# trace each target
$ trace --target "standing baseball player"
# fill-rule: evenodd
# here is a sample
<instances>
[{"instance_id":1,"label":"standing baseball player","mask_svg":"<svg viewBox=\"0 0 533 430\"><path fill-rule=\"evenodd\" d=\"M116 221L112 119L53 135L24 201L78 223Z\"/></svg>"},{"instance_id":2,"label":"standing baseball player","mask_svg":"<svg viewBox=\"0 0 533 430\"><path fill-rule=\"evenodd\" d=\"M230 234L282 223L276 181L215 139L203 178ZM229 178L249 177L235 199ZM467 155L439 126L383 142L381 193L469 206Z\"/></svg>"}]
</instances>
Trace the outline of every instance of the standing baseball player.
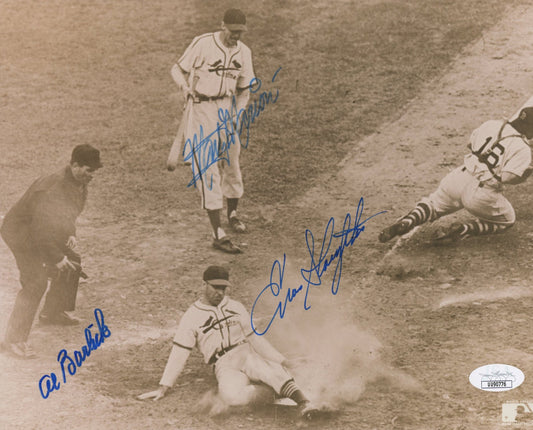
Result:
<instances>
[{"instance_id":1,"label":"standing baseball player","mask_svg":"<svg viewBox=\"0 0 533 430\"><path fill-rule=\"evenodd\" d=\"M278 396L290 398L299 405L301 415L310 420L318 411L309 401L295 383L293 378L286 369L292 364L264 338L253 333L250 322L250 315L242 304L226 296L226 288L230 286L228 270L219 266L210 266L203 272L204 296L191 305L181 319L173 342L173 346L161 380L159 389L140 395L141 400L152 398L158 401L175 384L193 347L197 346L204 357L205 363L213 366L218 383L218 401L229 406L245 405L259 400L265 397L265 391L272 392L265 385L272 388Z\"/></svg>"},{"instance_id":2,"label":"standing baseball player","mask_svg":"<svg viewBox=\"0 0 533 430\"><path fill-rule=\"evenodd\" d=\"M503 120L490 120L484 123L472 133L468 147L471 151L464 158L464 164L454 170L444 177L436 191L420 201L410 213L379 233L379 242L386 242L397 236L404 235L416 226L452 213L464 208L477 218L467 223L454 223L435 237L436 242L450 242L473 236L502 232L514 225L516 217L512 206L502 193L505 184L515 185L524 182L533 172L531 165L531 150L527 139L533 139L533 104L522 108L515 119L510 122Z\"/></svg>"},{"instance_id":3,"label":"standing baseball player","mask_svg":"<svg viewBox=\"0 0 533 430\"><path fill-rule=\"evenodd\" d=\"M202 208L207 210L214 237L213 244L215 248L228 253L240 253L241 249L232 243L221 225L221 212L223 208L223 197L227 198L227 214L229 225L236 233L246 233L246 227L237 215L237 206L243 194L243 182L239 164L240 140L236 132L221 120L219 112L232 112L232 104L234 99L237 112L246 107L249 97L249 88L255 77L252 61L251 50L239 40L247 28L245 14L237 9L229 9L224 14L221 31L204 34L195 38L175 65L170 69L173 79L189 101L182 120L187 122L184 134L185 146L185 158L191 161L193 173L193 180L200 192ZM177 163L177 156L172 162L169 157L168 169L172 171Z\"/></svg>"},{"instance_id":4,"label":"standing baseball player","mask_svg":"<svg viewBox=\"0 0 533 430\"><path fill-rule=\"evenodd\" d=\"M83 209L87 196L87 186L92 179L95 171L101 167L100 152L90 145L84 144L75 147L72 152L70 164L58 172L37 179L6 215L0 231L3 239L14 255L20 274L21 290L18 294L8 324L4 342L2 346L4 350L19 358L33 358L35 354L27 342L37 309L51 279L50 286L39 318L42 324L69 325L76 325L80 321L65 312L74 310L81 268L81 257L75 252L76 244L76 220Z\"/></svg>"}]
</instances>

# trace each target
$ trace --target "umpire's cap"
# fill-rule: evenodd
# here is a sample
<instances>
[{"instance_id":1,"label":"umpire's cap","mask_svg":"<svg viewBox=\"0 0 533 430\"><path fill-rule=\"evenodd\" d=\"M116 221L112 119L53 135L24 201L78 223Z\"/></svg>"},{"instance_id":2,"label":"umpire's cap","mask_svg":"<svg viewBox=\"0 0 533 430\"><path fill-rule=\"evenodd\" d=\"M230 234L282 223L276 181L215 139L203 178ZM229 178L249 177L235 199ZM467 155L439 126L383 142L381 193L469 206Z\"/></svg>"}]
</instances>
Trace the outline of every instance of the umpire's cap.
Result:
<instances>
[{"instance_id":1,"label":"umpire's cap","mask_svg":"<svg viewBox=\"0 0 533 430\"><path fill-rule=\"evenodd\" d=\"M246 18L244 14L241 10L237 9L227 9L224 15L223 20L226 27L231 31L246 31L247 29L246 22Z\"/></svg>"},{"instance_id":2,"label":"umpire's cap","mask_svg":"<svg viewBox=\"0 0 533 430\"><path fill-rule=\"evenodd\" d=\"M92 146L88 144L82 144L78 145L73 149L71 157L71 163L77 162L76 163L81 166L88 166L94 169L97 169L103 167L103 165L100 160L100 151Z\"/></svg>"},{"instance_id":3,"label":"umpire's cap","mask_svg":"<svg viewBox=\"0 0 533 430\"><path fill-rule=\"evenodd\" d=\"M207 282L212 285L217 285L230 286L231 284L229 281L229 274L227 270L221 266L217 266L213 265L208 267L203 274L203 280Z\"/></svg>"}]
</instances>

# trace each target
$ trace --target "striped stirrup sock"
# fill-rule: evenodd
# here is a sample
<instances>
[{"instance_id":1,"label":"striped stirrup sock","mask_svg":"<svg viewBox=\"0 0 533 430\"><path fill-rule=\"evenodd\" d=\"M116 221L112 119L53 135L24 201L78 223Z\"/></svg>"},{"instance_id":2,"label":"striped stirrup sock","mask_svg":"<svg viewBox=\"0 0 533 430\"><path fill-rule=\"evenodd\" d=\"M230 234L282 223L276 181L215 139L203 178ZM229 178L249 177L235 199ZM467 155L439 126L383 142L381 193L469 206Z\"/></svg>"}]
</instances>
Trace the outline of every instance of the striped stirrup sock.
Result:
<instances>
[{"instance_id":1,"label":"striped stirrup sock","mask_svg":"<svg viewBox=\"0 0 533 430\"><path fill-rule=\"evenodd\" d=\"M308 400L303 393L298 387L294 381L294 379L291 379L284 383L285 384L281 387L280 394L281 396L289 398L294 401L299 405L308 402Z\"/></svg>"},{"instance_id":2,"label":"striped stirrup sock","mask_svg":"<svg viewBox=\"0 0 533 430\"><path fill-rule=\"evenodd\" d=\"M421 225L429 220L431 215L431 210L429 206L425 203L418 203L416 207L407 215L402 219L402 222L407 221L409 227Z\"/></svg>"},{"instance_id":3,"label":"striped stirrup sock","mask_svg":"<svg viewBox=\"0 0 533 430\"><path fill-rule=\"evenodd\" d=\"M463 224L463 229L460 233L460 236L477 236L481 235L492 234L500 232L510 227L509 225L505 225L492 223L484 221L478 219Z\"/></svg>"}]
</instances>

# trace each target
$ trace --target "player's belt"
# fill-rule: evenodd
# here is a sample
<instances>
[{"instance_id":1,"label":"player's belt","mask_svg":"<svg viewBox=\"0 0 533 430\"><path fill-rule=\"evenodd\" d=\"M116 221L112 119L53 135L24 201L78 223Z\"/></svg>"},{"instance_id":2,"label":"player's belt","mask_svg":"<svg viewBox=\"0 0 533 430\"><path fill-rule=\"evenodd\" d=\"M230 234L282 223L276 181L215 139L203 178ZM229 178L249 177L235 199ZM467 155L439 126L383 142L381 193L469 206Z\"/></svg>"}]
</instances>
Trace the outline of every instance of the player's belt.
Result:
<instances>
[{"instance_id":1,"label":"player's belt","mask_svg":"<svg viewBox=\"0 0 533 430\"><path fill-rule=\"evenodd\" d=\"M467 170L466 166L463 166L461 170L462 172L466 172L465 171L471 174L470 171ZM483 182L479 182L478 188L482 188L484 187L484 183Z\"/></svg>"},{"instance_id":2,"label":"player's belt","mask_svg":"<svg viewBox=\"0 0 533 430\"><path fill-rule=\"evenodd\" d=\"M225 98L225 96L210 97L204 96L206 95L197 94L194 99L195 102L198 103L202 102L219 100Z\"/></svg>"},{"instance_id":3,"label":"player's belt","mask_svg":"<svg viewBox=\"0 0 533 430\"><path fill-rule=\"evenodd\" d=\"M208 364L215 364L217 360L226 354L233 349L245 343L247 343L247 340L243 340L233 345L231 345L217 352L212 355L208 362Z\"/></svg>"}]
</instances>

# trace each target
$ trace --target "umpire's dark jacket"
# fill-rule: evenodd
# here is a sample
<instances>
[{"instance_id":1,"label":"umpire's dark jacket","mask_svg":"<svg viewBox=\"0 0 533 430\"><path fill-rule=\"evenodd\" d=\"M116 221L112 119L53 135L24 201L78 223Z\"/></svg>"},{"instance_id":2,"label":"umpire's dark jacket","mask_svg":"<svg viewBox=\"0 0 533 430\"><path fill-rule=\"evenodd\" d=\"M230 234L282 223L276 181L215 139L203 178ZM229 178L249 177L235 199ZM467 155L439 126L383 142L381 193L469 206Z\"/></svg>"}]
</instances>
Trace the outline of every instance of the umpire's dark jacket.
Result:
<instances>
[{"instance_id":1,"label":"umpire's dark jacket","mask_svg":"<svg viewBox=\"0 0 533 430\"><path fill-rule=\"evenodd\" d=\"M87 196L87 187L74 179L70 166L68 166L57 173L39 178L33 183L22 197L5 216L0 232L4 240L12 251L38 253L43 263L54 265L62 260L65 255L69 252L66 243L70 236L75 236L76 232L75 221L83 209Z\"/></svg>"}]
</instances>

